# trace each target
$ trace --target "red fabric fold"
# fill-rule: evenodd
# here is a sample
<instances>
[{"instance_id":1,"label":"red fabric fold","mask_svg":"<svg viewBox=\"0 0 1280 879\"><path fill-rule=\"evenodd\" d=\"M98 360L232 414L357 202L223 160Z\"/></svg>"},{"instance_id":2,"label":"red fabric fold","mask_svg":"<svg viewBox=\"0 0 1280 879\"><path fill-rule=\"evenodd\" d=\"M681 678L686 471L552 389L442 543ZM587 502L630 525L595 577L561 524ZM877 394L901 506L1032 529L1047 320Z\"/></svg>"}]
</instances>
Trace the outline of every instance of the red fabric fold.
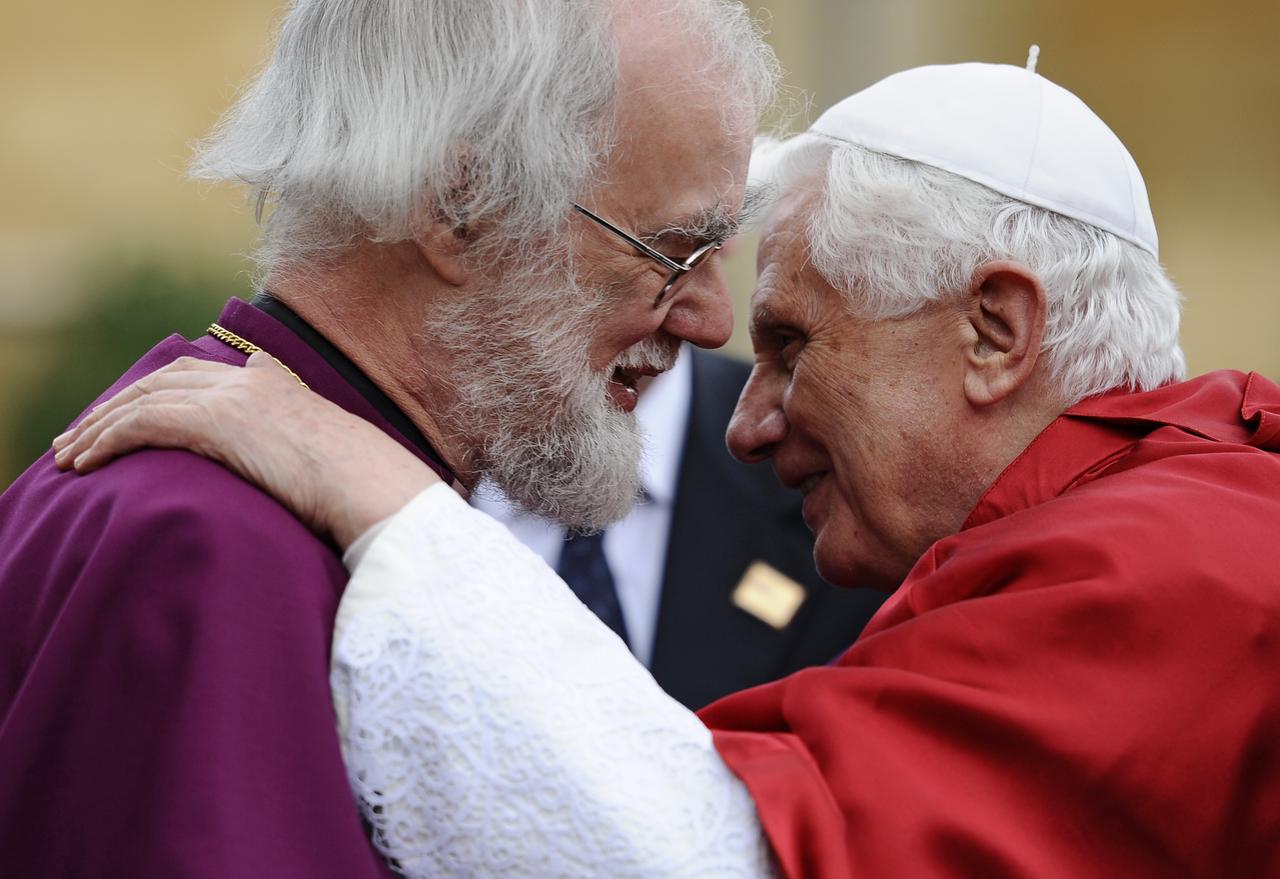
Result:
<instances>
[{"instance_id":1,"label":"red fabric fold","mask_svg":"<svg viewBox=\"0 0 1280 879\"><path fill-rule=\"evenodd\" d=\"M1280 451L1280 388L1256 373L1250 373L1245 391L1241 412L1242 418L1253 427L1253 433L1248 441L1250 445L1272 451Z\"/></svg>"}]
</instances>

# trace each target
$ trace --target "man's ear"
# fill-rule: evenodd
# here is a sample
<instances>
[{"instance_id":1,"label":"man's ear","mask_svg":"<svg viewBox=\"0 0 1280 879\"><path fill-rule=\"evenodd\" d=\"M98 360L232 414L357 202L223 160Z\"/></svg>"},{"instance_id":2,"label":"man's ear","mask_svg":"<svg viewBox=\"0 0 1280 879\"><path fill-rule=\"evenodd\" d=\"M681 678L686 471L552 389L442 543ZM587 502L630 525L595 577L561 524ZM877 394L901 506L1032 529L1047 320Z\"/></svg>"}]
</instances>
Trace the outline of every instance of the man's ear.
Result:
<instances>
[{"instance_id":1,"label":"man's ear","mask_svg":"<svg viewBox=\"0 0 1280 879\"><path fill-rule=\"evenodd\" d=\"M964 353L964 392L971 405L985 406L1001 401L1024 385L1032 375L1040 355L1046 316L1045 290L1036 274L1023 264L1008 260L998 260L983 264L976 271L971 284L967 312L972 341Z\"/></svg>"},{"instance_id":2,"label":"man's ear","mask_svg":"<svg viewBox=\"0 0 1280 879\"><path fill-rule=\"evenodd\" d=\"M470 238L467 229L442 220L437 220L413 240L421 257L443 281L454 286L461 286L468 280L469 274L464 257Z\"/></svg>"}]
</instances>

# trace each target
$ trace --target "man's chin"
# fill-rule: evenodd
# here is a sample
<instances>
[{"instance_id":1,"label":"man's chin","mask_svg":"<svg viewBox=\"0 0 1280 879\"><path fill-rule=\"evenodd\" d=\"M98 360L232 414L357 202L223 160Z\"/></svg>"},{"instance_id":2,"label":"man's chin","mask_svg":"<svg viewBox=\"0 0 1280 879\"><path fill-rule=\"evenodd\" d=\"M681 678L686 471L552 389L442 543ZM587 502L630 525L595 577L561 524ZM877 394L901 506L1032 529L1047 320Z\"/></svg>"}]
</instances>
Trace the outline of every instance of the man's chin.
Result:
<instances>
[{"instance_id":1,"label":"man's chin","mask_svg":"<svg viewBox=\"0 0 1280 879\"><path fill-rule=\"evenodd\" d=\"M506 496L521 509L563 525L566 529L582 531L598 531L626 517L640 498L639 478L619 478L605 484L598 481L595 489L581 489L572 493L562 492L560 484L534 486L523 480L514 485L504 485L503 481L494 480Z\"/></svg>"},{"instance_id":2,"label":"man's chin","mask_svg":"<svg viewBox=\"0 0 1280 879\"><path fill-rule=\"evenodd\" d=\"M858 556L850 545L842 543L831 534L826 534L820 529L815 535L814 558L816 570L823 579L834 586L845 588L865 587L888 593L894 592L908 573L910 565L902 569L887 564L881 559L874 559Z\"/></svg>"},{"instance_id":3,"label":"man's chin","mask_svg":"<svg viewBox=\"0 0 1280 879\"><path fill-rule=\"evenodd\" d=\"M634 415L613 409L612 403L602 399L595 418L585 419L593 429L548 433L536 438L527 433L522 440L508 434L496 445L491 445L485 476L518 507L576 530L599 530L627 516L640 496L639 472L643 443Z\"/></svg>"}]
</instances>

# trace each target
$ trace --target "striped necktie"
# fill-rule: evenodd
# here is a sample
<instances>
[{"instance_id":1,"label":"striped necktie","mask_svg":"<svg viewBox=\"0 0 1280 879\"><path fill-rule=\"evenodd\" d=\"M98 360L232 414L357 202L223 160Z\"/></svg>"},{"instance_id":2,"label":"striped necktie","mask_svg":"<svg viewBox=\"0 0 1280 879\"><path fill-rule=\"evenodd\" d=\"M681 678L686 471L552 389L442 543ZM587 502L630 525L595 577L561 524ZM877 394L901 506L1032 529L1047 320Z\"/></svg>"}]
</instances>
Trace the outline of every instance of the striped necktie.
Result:
<instances>
[{"instance_id":1,"label":"striped necktie","mask_svg":"<svg viewBox=\"0 0 1280 879\"><path fill-rule=\"evenodd\" d=\"M622 610L617 594L613 578L608 566L603 547L604 532L588 535L572 533L564 541L556 571L584 604L626 642L628 638Z\"/></svg>"}]
</instances>

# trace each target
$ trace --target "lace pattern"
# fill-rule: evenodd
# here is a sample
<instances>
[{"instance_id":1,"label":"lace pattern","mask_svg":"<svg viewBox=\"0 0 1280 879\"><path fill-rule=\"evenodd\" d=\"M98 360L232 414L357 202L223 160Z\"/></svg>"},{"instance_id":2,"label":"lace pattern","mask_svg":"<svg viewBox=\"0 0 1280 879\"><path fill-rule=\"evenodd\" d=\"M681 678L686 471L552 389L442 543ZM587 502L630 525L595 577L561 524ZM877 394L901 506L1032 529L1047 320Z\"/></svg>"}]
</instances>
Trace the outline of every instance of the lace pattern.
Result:
<instances>
[{"instance_id":1,"label":"lace pattern","mask_svg":"<svg viewBox=\"0 0 1280 879\"><path fill-rule=\"evenodd\" d=\"M666 696L620 640L585 608L546 565L486 515L472 509L445 486L434 486L390 520L364 545L338 613L331 678L349 777L379 849L407 876L753 877L774 875L774 865L750 795L716 753L709 732L693 713Z\"/></svg>"}]
</instances>

